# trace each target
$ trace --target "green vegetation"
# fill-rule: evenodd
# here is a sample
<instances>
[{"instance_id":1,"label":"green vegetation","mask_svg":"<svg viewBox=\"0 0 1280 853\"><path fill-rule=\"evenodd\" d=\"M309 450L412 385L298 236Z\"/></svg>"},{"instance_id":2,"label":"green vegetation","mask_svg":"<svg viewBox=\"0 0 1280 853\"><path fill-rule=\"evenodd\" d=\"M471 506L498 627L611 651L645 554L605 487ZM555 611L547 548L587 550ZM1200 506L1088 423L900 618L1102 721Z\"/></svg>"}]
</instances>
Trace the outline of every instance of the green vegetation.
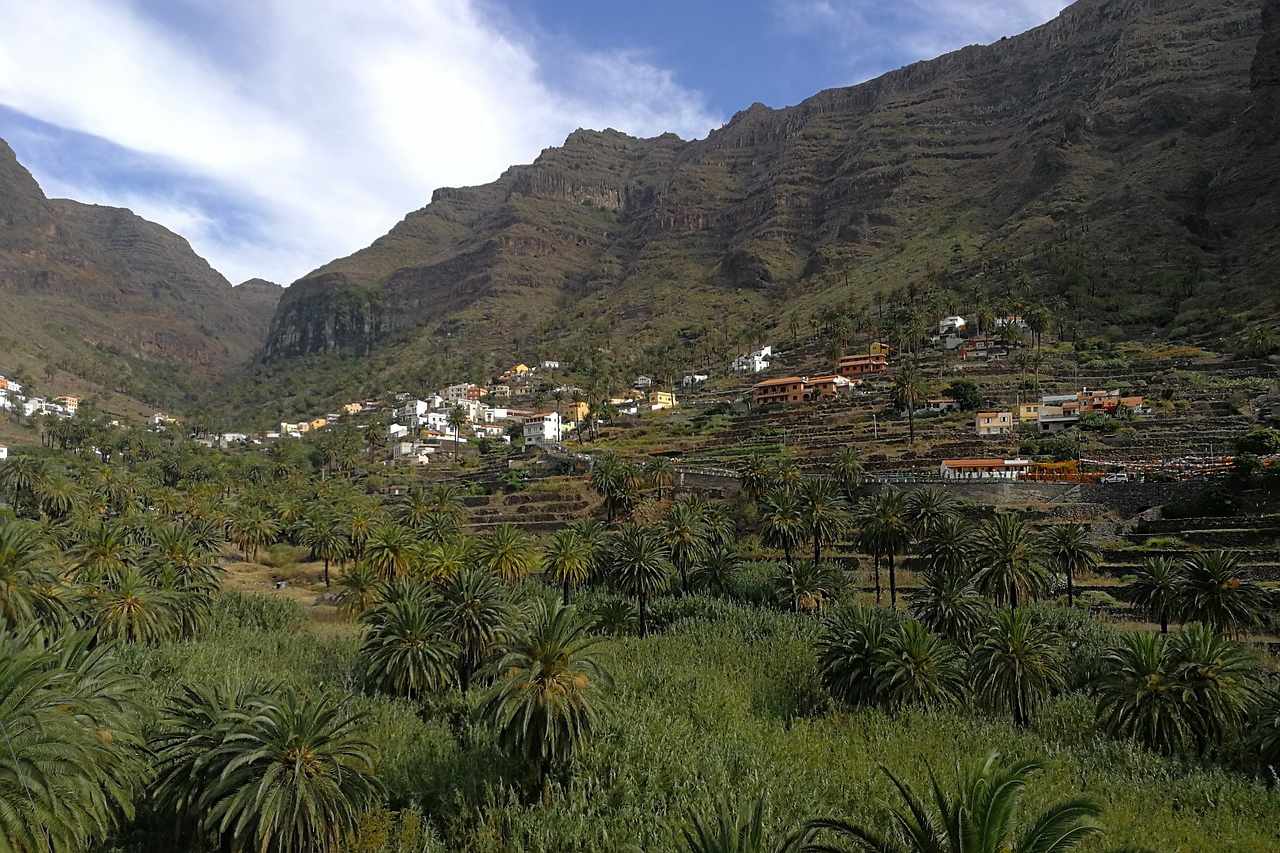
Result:
<instances>
[{"instance_id":1,"label":"green vegetation","mask_svg":"<svg viewBox=\"0 0 1280 853\"><path fill-rule=\"evenodd\" d=\"M0 833L13 850L55 850L258 849L267 851L620 850L672 851L868 849L948 849L950 832L975 833L988 850L1056 835L1059 849L1275 847L1278 684L1246 640L1274 608L1269 592L1248 579L1230 554L1198 550L1188 560L1151 565L1128 591L1139 609L1180 629L1123 631L1047 599L1096 566L1097 547L1080 525L1060 524L1038 533L1011 511L975 521L943 490L868 491L857 455L843 454L830 479L806 477L788 460L750 462L741 498L723 503L672 491L671 479L622 457L600 457L590 479L617 524L584 518L541 539L506 522L469 533L460 488L437 484L384 496L365 487L360 465L249 451L227 455L144 434L107 464L94 454L19 455L0 466L0 717L13 752L0 760ZM309 557L319 597L308 610L284 597L226 590L246 569L298 574ZM890 576L887 601L862 591L859 563L842 555L846 541L861 543Z\"/></svg>"}]
</instances>

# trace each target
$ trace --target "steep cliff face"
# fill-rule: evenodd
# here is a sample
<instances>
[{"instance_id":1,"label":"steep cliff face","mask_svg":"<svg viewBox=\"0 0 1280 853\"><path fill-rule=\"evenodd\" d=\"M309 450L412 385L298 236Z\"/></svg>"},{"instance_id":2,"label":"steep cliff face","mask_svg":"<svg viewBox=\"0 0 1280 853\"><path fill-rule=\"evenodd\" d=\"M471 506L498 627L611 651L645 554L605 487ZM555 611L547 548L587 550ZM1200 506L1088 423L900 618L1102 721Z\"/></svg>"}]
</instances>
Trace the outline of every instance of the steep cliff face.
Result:
<instances>
[{"instance_id":1,"label":"steep cliff face","mask_svg":"<svg viewBox=\"0 0 1280 853\"><path fill-rule=\"evenodd\" d=\"M868 293L925 276L929 256L942 259L952 243L998 245L1015 256L1033 257L1065 232L1083 233L1106 256L1117 287L1153 269L1222 268L1226 283L1256 273L1259 255L1244 211L1275 203L1273 179L1248 174L1275 123L1264 121L1244 141L1242 127L1274 105L1276 4L1251 0L1081 0L1046 25L991 45L969 47L853 87L825 91L789 109L750 106L704 140L684 142L671 135L641 141L613 131L579 131L529 165L513 167L490 186L444 190L369 248L328 265L290 287L273 322L265 353L271 358L330 351L364 352L402 337L459 334L499 350L530 324L564 330L567 316L580 323L606 318L613 331L626 334L692 320L713 323L736 306L777 316L776 299L825 293L846 281ZM680 311L662 299L676 285Z\"/></svg>"},{"instance_id":2,"label":"steep cliff face","mask_svg":"<svg viewBox=\"0 0 1280 853\"><path fill-rule=\"evenodd\" d=\"M5 363L0 370L62 371L104 390L168 400L183 386L204 383L249 360L260 346L283 288L263 282L236 289L199 257L183 238L124 209L87 205L64 199L47 199L6 143L0 140L0 334Z\"/></svg>"}]
</instances>

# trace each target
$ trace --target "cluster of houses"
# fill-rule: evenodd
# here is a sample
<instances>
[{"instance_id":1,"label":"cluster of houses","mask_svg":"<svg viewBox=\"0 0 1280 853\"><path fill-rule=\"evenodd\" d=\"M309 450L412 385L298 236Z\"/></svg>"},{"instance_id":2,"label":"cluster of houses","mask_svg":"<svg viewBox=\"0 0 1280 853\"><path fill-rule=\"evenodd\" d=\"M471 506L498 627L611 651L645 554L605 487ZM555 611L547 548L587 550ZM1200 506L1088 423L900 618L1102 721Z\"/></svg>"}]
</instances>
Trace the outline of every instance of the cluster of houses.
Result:
<instances>
[{"instance_id":1,"label":"cluster of houses","mask_svg":"<svg viewBox=\"0 0 1280 853\"><path fill-rule=\"evenodd\" d=\"M956 351L962 360L991 360L1007 357L1016 339L1012 331L1026 332L1029 328L1026 321L1020 314L994 318L992 333L970 335L968 321L962 316L954 315L940 318L938 322L938 333L931 340L948 352Z\"/></svg>"},{"instance_id":2,"label":"cluster of houses","mask_svg":"<svg viewBox=\"0 0 1280 853\"><path fill-rule=\"evenodd\" d=\"M65 419L74 417L79 408L80 400L77 396L65 395L47 399L42 397L29 396L24 393L24 386L16 381L0 375L0 411L14 413L26 418L31 418L43 415Z\"/></svg>"},{"instance_id":3,"label":"cluster of houses","mask_svg":"<svg viewBox=\"0 0 1280 853\"><path fill-rule=\"evenodd\" d=\"M1078 392L1059 395L1044 395L1039 402L1020 403L1014 410L978 411L975 417L975 433L980 436L998 436L1010 434L1024 424L1035 424L1040 434L1052 434L1077 426L1083 417L1092 414L1113 416L1124 410L1140 416L1150 413L1144 397L1137 395L1122 395L1119 390L1084 389Z\"/></svg>"},{"instance_id":4,"label":"cluster of houses","mask_svg":"<svg viewBox=\"0 0 1280 853\"><path fill-rule=\"evenodd\" d=\"M832 373L812 377L802 376L791 376L768 379L755 384L752 389L752 404L757 407L818 402L836 399L847 395L868 377L884 373L888 368L889 345L877 342L870 345L867 354L848 355L839 359Z\"/></svg>"}]
</instances>

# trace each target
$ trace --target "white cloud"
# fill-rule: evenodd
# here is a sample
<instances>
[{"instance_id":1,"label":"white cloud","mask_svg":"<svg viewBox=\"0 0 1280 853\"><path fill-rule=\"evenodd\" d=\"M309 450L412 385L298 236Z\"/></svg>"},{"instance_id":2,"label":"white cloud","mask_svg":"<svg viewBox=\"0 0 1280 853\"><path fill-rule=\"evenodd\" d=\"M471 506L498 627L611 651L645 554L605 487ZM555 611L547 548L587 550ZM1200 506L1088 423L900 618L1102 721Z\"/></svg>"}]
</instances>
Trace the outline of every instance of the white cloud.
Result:
<instances>
[{"instance_id":1,"label":"white cloud","mask_svg":"<svg viewBox=\"0 0 1280 853\"><path fill-rule=\"evenodd\" d=\"M82 181L71 186L35 169L49 193L129 207L188 236L195 248L234 281L256 275L287 282L332 258L362 247L429 199L433 188L487 182L512 163L527 162L577 127L613 127L642 136L672 130L686 137L701 136L719 123L701 96L634 53L581 53L557 58L569 72L567 85L553 86L532 47L504 34L470 0L228 1L215 9L254 34L253 51L230 52L237 60L222 62L218 44L190 44L200 33L176 33L124 4L66 0L55 4L0 0L0 103L54 125L104 138L219 186L236 205L254 210L262 220L260 234L232 228L179 192L149 192Z\"/></svg>"},{"instance_id":2,"label":"white cloud","mask_svg":"<svg viewBox=\"0 0 1280 853\"><path fill-rule=\"evenodd\" d=\"M987 43L1019 33L1053 18L1074 0L891 0L887 3L882 0L775 0L774 15L786 33L813 36L829 41L846 54L855 81L883 72L887 58L895 64L926 59L975 43Z\"/></svg>"}]
</instances>

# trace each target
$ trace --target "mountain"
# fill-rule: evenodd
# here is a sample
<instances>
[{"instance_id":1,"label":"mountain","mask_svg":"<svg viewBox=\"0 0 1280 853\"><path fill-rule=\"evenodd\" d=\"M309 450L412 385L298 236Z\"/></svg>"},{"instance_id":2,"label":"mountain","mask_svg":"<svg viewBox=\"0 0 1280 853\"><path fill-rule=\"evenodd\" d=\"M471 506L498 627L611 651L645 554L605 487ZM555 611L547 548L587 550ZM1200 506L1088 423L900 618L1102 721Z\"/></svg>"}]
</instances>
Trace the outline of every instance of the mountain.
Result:
<instances>
[{"instance_id":1,"label":"mountain","mask_svg":"<svg viewBox=\"0 0 1280 853\"><path fill-rule=\"evenodd\" d=\"M176 404L251 359L263 340L283 288L258 279L234 288L179 236L126 210L47 197L7 144L0 139L0 354L0 372L19 372L34 380L41 392L106 395L155 404Z\"/></svg>"},{"instance_id":2,"label":"mountain","mask_svg":"<svg viewBox=\"0 0 1280 853\"><path fill-rule=\"evenodd\" d=\"M828 90L784 110L754 104L703 140L636 139L616 131L581 131L485 186L442 190L369 247L317 269L288 288L272 321L263 355L278 366L307 355L404 352L395 365L464 342L499 359L572 341L586 331L633 343L687 343L743 323L767 330L849 309L865 311L882 294L943 281L956 301L1027 294L1120 336L1131 330L1227 331L1233 322L1222 306L1275 310L1271 275L1277 244L1276 80L1280 75L1276 4L1270 0L1081 0L1041 27L987 46L971 46L855 86Z\"/></svg>"}]
</instances>

